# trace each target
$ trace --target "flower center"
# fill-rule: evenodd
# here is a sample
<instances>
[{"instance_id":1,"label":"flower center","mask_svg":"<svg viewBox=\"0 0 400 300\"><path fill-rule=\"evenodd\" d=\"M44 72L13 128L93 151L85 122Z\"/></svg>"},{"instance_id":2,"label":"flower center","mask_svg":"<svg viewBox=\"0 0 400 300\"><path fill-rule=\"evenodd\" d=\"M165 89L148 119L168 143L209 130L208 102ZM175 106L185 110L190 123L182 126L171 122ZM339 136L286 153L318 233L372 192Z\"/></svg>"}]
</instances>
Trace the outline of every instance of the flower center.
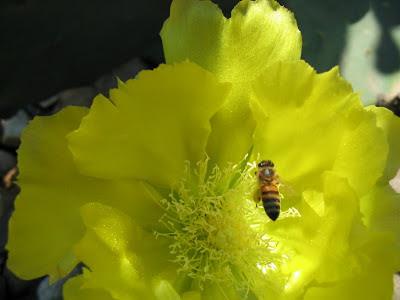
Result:
<instances>
[{"instance_id":1,"label":"flower center","mask_svg":"<svg viewBox=\"0 0 400 300\"><path fill-rule=\"evenodd\" d=\"M254 192L258 187L255 175L256 163L249 163L245 160L236 165L232 164L222 169L216 166L209 171L209 161L206 159L197 163L195 169L187 162L184 177L166 198L161 203L165 210L165 214L160 220L165 227L165 232L156 232L156 236L163 236L170 240L170 251L174 258L174 262L178 264L178 272L192 279L193 283L201 289L208 282L219 282L232 283L236 288L247 290L253 286L258 277L264 281L268 280L269 271L273 270L282 258L277 254L276 243L266 235L265 227L270 221L261 207L256 208L256 204L253 199Z\"/></svg>"}]
</instances>

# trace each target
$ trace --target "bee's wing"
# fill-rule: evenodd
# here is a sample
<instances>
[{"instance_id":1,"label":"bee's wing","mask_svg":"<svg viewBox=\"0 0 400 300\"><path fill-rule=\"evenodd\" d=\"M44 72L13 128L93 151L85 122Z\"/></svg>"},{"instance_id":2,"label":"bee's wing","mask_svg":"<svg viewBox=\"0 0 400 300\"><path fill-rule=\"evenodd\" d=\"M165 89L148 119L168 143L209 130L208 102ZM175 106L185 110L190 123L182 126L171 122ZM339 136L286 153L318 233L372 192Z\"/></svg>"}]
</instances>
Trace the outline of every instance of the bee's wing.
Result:
<instances>
[{"instance_id":1,"label":"bee's wing","mask_svg":"<svg viewBox=\"0 0 400 300\"><path fill-rule=\"evenodd\" d=\"M281 178L279 178L279 182L280 182L279 186L279 190L282 198L287 197L294 197L299 194L298 192L293 185L289 182Z\"/></svg>"},{"instance_id":2,"label":"bee's wing","mask_svg":"<svg viewBox=\"0 0 400 300\"><path fill-rule=\"evenodd\" d=\"M282 179L280 179L280 184L279 189L281 200L281 210L282 208L281 217L279 218L293 217L297 217L301 216L300 212L298 211L296 203L298 203L299 197L301 197L301 192L300 190L295 188L295 186L288 181L286 181Z\"/></svg>"}]
</instances>

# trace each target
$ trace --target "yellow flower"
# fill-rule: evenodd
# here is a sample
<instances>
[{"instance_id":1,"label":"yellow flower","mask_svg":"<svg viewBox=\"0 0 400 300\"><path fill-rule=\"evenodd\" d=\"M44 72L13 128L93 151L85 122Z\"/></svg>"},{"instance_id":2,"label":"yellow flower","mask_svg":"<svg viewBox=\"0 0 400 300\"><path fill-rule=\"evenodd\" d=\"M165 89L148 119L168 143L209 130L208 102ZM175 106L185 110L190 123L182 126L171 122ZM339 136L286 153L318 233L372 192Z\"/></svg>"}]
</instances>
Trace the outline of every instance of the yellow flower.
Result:
<instances>
[{"instance_id":1,"label":"yellow flower","mask_svg":"<svg viewBox=\"0 0 400 300\"><path fill-rule=\"evenodd\" d=\"M145 71L110 92L110 100L99 94L90 109L71 107L53 116L36 118L24 132L19 157L21 191L10 225L9 244L9 267L22 278L33 278L47 274L54 280L66 276L79 261L84 264L83 273L69 280L63 291L66 299L391 299L392 276L399 266L399 199L387 184L400 164L399 152L400 146L396 136L400 129L400 121L382 108L363 108L357 95L339 75L336 68L320 75L300 59L300 35L292 15L272 0L242 1L234 8L231 19L226 19L215 5L208 1L175 0L162 32L167 63L152 71ZM282 213L276 222L271 221L261 207L256 207L253 196L259 188L254 174L260 159L272 159L284 183L280 188L282 195Z\"/></svg>"}]
</instances>

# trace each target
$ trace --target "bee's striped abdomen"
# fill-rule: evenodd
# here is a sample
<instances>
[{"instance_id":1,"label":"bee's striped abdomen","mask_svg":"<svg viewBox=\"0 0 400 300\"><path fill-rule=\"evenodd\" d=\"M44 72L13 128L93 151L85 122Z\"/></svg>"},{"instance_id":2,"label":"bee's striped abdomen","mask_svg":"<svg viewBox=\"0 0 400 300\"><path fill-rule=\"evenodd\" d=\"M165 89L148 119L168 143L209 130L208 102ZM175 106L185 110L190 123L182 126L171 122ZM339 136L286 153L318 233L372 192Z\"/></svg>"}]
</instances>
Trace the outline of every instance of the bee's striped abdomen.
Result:
<instances>
[{"instance_id":1,"label":"bee's striped abdomen","mask_svg":"<svg viewBox=\"0 0 400 300\"><path fill-rule=\"evenodd\" d=\"M279 192L277 191L270 191L266 192L262 191L261 199L263 204L264 209L267 215L274 221L279 217L280 211L280 199Z\"/></svg>"},{"instance_id":2,"label":"bee's striped abdomen","mask_svg":"<svg viewBox=\"0 0 400 300\"><path fill-rule=\"evenodd\" d=\"M271 220L275 221L279 217L280 211L280 203L279 182L279 178L274 169L274 163L270 160L262 160L258 165L258 170L257 174L259 183L259 190L257 194L256 201L262 200L264 209L267 215Z\"/></svg>"}]
</instances>

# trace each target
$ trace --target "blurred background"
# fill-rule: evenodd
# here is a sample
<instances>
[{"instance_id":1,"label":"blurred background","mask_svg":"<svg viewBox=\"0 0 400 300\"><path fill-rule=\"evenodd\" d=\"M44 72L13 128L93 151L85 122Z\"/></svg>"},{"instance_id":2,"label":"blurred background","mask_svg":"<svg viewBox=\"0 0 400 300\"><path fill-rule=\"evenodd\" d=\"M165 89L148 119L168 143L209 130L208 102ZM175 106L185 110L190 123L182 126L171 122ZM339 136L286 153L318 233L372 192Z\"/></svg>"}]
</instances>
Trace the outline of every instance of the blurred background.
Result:
<instances>
[{"instance_id":1,"label":"blurred background","mask_svg":"<svg viewBox=\"0 0 400 300\"><path fill-rule=\"evenodd\" d=\"M106 0L0 0L0 175L2 179L0 190L0 299L61 299L62 281L50 286L45 278L29 281L20 280L6 268L7 252L3 249L7 239L7 223L13 209L13 202L19 188L12 182L16 172L16 151L18 147L20 134L27 122L36 115L49 115L68 105L80 105L89 106L93 97L98 93L105 93L116 84L116 76L125 81L143 69L153 68L163 62L161 41L158 34L164 21L169 15L170 0ZM303 58L321 72L339 64L342 74L360 94L364 103L385 106L400 114L400 0L349 0L345 1L329 0L281 0L280 3L294 12L303 36ZM232 0L216 0L228 18L230 11L237 2Z\"/></svg>"}]
</instances>

